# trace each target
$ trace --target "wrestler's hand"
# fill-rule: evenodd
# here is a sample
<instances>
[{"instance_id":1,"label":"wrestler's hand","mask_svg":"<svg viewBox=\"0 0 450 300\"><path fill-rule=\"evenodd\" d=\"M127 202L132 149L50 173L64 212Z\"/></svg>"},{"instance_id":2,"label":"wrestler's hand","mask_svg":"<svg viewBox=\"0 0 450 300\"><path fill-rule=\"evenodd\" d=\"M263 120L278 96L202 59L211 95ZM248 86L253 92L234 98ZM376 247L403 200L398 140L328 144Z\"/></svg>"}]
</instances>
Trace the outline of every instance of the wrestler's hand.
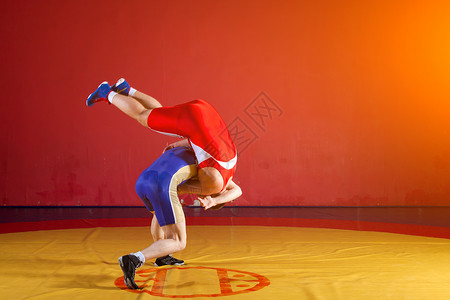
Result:
<instances>
[{"instance_id":1,"label":"wrestler's hand","mask_svg":"<svg viewBox=\"0 0 450 300\"><path fill-rule=\"evenodd\" d=\"M212 210L218 210L222 209L225 205L227 203L220 203L222 204L218 204L210 208Z\"/></svg>"},{"instance_id":2,"label":"wrestler's hand","mask_svg":"<svg viewBox=\"0 0 450 300\"><path fill-rule=\"evenodd\" d=\"M205 210L206 210L216 205L215 201L214 200L211 196L198 196L198 199L201 203Z\"/></svg>"},{"instance_id":3,"label":"wrestler's hand","mask_svg":"<svg viewBox=\"0 0 450 300\"><path fill-rule=\"evenodd\" d=\"M163 153L170 149L174 148L174 144L169 144L164 148Z\"/></svg>"}]
</instances>

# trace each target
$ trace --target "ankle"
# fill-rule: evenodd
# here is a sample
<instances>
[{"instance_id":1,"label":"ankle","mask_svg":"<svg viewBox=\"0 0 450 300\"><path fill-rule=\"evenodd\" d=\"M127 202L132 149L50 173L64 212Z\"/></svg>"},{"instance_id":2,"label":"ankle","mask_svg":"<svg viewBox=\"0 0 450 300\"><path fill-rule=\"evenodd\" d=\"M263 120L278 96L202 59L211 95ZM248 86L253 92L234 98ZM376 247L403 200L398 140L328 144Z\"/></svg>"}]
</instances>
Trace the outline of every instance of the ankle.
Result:
<instances>
[{"instance_id":1,"label":"ankle","mask_svg":"<svg viewBox=\"0 0 450 300\"><path fill-rule=\"evenodd\" d=\"M139 251L135 253L130 253L134 256L139 260L139 262L137 266L138 267L143 266L141 265L145 264L146 259L145 258L144 254L140 251Z\"/></svg>"},{"instance_id":2,"label":"ankle","mask_svg":"<svg viewBox=\"0 0 450 300\"><path fill-rule=\"evenodd\" d=\"M117 94L116 92L112 91L110 91L107 96L107 98L108 102L112 104L113 99Z\"/></svg>"}]
</instances>

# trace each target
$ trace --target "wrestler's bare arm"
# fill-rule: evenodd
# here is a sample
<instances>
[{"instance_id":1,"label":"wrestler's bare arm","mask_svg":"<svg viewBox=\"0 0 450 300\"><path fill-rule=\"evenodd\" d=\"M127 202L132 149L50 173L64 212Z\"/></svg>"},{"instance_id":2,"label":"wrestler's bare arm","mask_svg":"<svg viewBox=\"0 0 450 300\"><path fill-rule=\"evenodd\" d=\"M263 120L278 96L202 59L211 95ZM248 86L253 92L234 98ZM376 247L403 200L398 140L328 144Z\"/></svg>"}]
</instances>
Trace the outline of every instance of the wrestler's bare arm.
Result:
<instances>
[{"instance_id":1,"label":"wrestler's bare arm","mask_svg":"<svg viewBox=\"0 0 450 300\"><path fill-rule=\"evenodd\" d=\"M168 145L166 147L163 151L163 153L168 150L177 147L182 147L191 148L191 147L187 139L183 139Z\"/></svg>"},{"instance_id":2,"label":"wrestler's bare arm","mask_svg":"<svg viewBox=\"0 0 450 300\"><path fill-rule=\"evenodd\" d=\"M222 192L218 194L210 196L200 197L198 198L205 210L221 204L224 204L233 200L241 196L242 195L242 191L240 187L235 183L231 180L230 180L225 190ZM222 207L217 207L220 208Z\"/></svg>"}]
</instances>

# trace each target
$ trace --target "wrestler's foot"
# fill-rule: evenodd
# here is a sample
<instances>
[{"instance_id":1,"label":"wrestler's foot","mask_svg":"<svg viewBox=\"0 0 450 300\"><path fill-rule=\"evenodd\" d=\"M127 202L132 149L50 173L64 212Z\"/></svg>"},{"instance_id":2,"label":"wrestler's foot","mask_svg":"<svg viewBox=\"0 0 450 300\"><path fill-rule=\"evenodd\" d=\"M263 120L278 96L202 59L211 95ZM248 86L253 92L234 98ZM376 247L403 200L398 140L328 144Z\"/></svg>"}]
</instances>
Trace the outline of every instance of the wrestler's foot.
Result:
<instances>
[{"instance_id":1,"label":"wrestler's foot","mask_svg":"<svg viewBox=\"0 0 450 300\"><path fill-rule=\"evenodd\" d=\"M128 96L130 91L130 86L124 78L120 78L111 88L111 90L119 94L125 95Z\"/></svg>"},{"instance_id":2,"label":"wrestler's foot","mask_svg":"<svg viewBox=\"0 0 450 300\"><path fill-rule=\"evenodd\" d=\"M108 82L105 81L100 84L96 90L96 91L89 95L88 100L87 98L86 104L87 106L91 106L100 101L106 101L109 103L107 99L108 95L111 91L111 89L108 83Z\"/></svg>"},{"instance_id":3,"label":"wrestler's foot","mask_svg":"<svg viewBox=\"0 0 450 300\"><path fill-rule=\"evenodd\" d=\"M168 255L163 257L157 258L154 264L159 267L159 266L170 265L184 265L184 261L175 258L170 255Z\"/></svg>"},{"instance_id":4,"label":"wrestler's foot","mask_svg":"<svg viewBox=\"0 0 450 300\"><path fill-rule=\"evenodd\" d=\"M130 255L126 255L119 258L119 264L123 272L124 276L124 282L128 288L133 289L137 289L139 288L134 281L136 269L142 265L142 264L139 259L139 258L132 254L128 254Z\"/></svg>"}]
</instances>

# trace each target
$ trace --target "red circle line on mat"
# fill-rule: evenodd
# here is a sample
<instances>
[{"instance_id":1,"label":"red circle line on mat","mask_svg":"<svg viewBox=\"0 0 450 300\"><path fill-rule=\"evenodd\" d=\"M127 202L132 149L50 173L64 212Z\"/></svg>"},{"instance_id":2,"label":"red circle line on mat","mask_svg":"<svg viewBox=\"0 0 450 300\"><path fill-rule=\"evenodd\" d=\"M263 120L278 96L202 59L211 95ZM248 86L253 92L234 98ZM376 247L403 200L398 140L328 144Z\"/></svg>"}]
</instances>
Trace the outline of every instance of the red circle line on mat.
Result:
<instances>
[{"instance_id":1,"label":"red circle line on mat","mask_svg":"<svg viewBox=\"0 0 450 300\"><path fill-rule=\"evenodd\" d=\"M317 219L285 218L245 217L186 217L187 225L206 225L251 226L274 226L297 227L338 229L364 231L372 231L402 234L450 239L450 228L443 227L409 224L374 222L360 221ZM92 219L58 220L30 222L0 223L0 233L8 233L30 231L84 228L107 227L133 227L150 226L151 222L151 218L112 218L108 219Z\"/></svg>"},{"instance_id":2,"label":"red circle line on mat","mask_svg":"<svg viewBox=\"0 0 450 300\"><path fill-rule=\"evenodd\" d=\"M136 272L136 276L149 277L153 277L146 280L135 280L140 283L142 282L153 281L149 286L146 282L141 288L141 290L131 290L126 287L124 283L124 275L115 280L115 285L120 288L127 291L140 294L145 293L155 296L171 298L183 298L206 297L214 297L227 296L252 292L257 291L269 285L270 281L265 276L251 272L231 269L197 266L195 267L181 267L159 268L146 269ZM183 271L196 270L207 270L212 271L216 274L219 286L220 286L220 292L212 294L199 294L177 295L170 295L163 292L167 272L173 270ZM237 287L247 287L247 289L234 289L232 283L238 281L244 281L250 283L245 285L241 284L234 286ZM243 276L247 276L247 279L235 279L228 273L238 273Z\"/></svg>"}]
</instances>

